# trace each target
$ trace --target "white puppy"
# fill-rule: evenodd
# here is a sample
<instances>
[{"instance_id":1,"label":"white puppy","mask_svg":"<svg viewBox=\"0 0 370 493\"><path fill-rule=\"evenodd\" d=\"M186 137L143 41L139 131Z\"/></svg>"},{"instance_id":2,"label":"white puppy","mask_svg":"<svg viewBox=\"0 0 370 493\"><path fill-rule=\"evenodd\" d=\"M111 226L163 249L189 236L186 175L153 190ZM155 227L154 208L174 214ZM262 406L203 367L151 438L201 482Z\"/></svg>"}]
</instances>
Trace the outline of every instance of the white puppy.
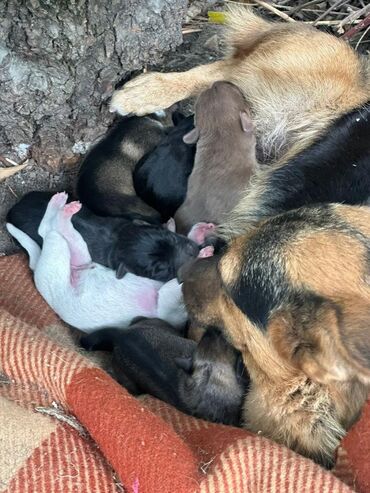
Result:
<instances>
[{"instance_id":1,"label":"white puppy","mask_svg":"<svg viewBox=\"0 0 370 493\"><path fill-rule=\"evenodd\" d=\"M102 327L127 327L136 316L161 318L176 327L182 327L186 322L187 316L182 297L181 285L174 279L165 284L128 273L121 279L117 279L113 270L92 262L87 246L80 233L75 230L71 221L72 216L80 210L81 204L77 202L66 203L68 197L66 193L57 193L50 201L38 231L43 240L42 250L29 236L9 223L6 225L8 230L28 252L30 259L29 265L34 272L35 285L42 296L63 321L87 333ZM200 225L196 232L205 231L209 225ZM202 249L202 257L210 254L207 249ZM194 235L194 228L190 234Z\"/></svg>"}]
</instances>

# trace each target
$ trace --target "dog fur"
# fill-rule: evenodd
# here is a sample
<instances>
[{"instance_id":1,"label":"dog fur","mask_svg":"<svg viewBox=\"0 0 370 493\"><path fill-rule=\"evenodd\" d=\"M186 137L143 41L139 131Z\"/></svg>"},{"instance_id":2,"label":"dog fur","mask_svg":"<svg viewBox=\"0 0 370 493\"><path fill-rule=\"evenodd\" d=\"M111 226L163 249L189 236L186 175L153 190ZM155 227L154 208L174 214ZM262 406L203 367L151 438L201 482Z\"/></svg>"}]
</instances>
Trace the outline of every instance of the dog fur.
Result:
<instances>
[{"instance_id":1,"label":"dog fur","mask_svg":"<svg viewBox=\"0 0 370 493\"><path fill-rule=\"evenodd\" d=\"M243 398L248 382L248 378L238 352L228 344L218 331L209 329L199 344L184 338L181 333L162 320L138 318L132 322L128 330L122 331L118 329L103 329L82 338L81 344L85 349L92 350L101 349L113 351L113 367L116 379L133 394L148 393L175 406L186 413L212 421L239 425Z\"/></svg>"},{"instance_id":2,"label":"dog fur","mask_svg":"<svg viewBox=\"0 0 370 493\"><path fill-rule=\"evenodd\" d=\"M248 184L250 178L257 168L257 163L255 155L255 140L254 131L248 108L239 89L233 84L221 81L213 84L211 88L203 92L198 98L195 109L195 128L184 136L184 141L190 143L197 143L194 167L189 179L186 197L184 202L175 214L175 221L179 232L186 234L194 223L201 221L209 221L217 224L223 221L238 202Z\"/></svg>"},{"instance_id":3,"label":"dog fur","mask_svg":"<svg viewBox=\"0 0 370 493\"><path fill-rule=\"evenodd\" d=\"M195 242L164 227L147 224L137 224L126 219L115 217L103 217L95 215L84 205L72 218L72 223L75 229L79 232L86 243L93 262L114 269L119 280L128 272L143 277L163 282L167 282L176 277L177 272L181 266L197 256L199 252L199 247ZM38 233L38 229L53 193L45 192L31 192L23 197L7 214L7 221L24 232L42 248L42 239Z\"/></svg>"},{"instance_id":4,"label":"dog fur","mask_svg":"<svg viewBox=\"0 0 370 493\"><path fill-rule=\"evenodd\" d=\"M133 181L136 193L140 197L149 205L161 213L162 220L166 221L174 215L176 211L185 200L189 175L193 169L195 152L195 145L188 145L183 142L183 138L194 126L194 116L185 117L178 112L176 112L172 115L175 125L174 127L169 129L167 134L161 141L156 148L144 156L136 165L133 175Z\"/></svg>"},{"instance_id":5,"label":"dog fur","mask_svg":"<svg viewBox=\"0 0 370 493\"><path fill-rule=\"evenodd\" d=\"M370 295L369 272L370 236L370 209L366 207L327 205L293 210L264 221L247 234L233 239L224 254L195 262L189 271L184 271L183 295L191 322L200 327L211 325L219 327L232 345L241 352L252 381L244 402L244 423L247 428L273 439L327 466L332 465L334 451L348 428L357 418L368 395L370 380Z\"/></svg>"},{"instance_id":6,"label":"dog fur","mask_svg":"<svg viewBox=\"0 0 370 493\"><path fill-rule=\"evenodd\" d=\"M89 331L109 325L113 327L126 327L137 316L159 317L177 327L183 327L188 319L182 300L182 289L176 279L164 283L127 273L122 280L116 278L114 271L92 261L86 244L79 232L75 230L71 222L71 217L80 210L81 204L74 202L66 204L67 195L63 193L52 196L37 232L43 238L42 249L27 234L7 222L7 229L28 252L30 260L30 268L34 271L35 286L49 305L65 322L83 331Z\"/></svg>"},{"instance_id":7,"label":"dog fur","mask_svg":"<svg viewBox=\"0 0 370 493\"><path fill-rule=\"evenodd\" d=\"M164 126L157 120L149 116L142 118L135 117L119 119L107 134L88 152L81 165L78 177L77 190L78 198L94 213L104 216L116 216L128 219L139 219L156 224L160 224L160 214L148 205L136 195L133 184L132 174L136 163L159 143L166 133Z\"/></svg>"},{"instance_id":8,"label":"dog fur","mask_svg":"<svg viewBox=\"0 0 370 493\"><path fill-rule=\"evenodd\" d=\"M345 41L300 22L292 23L270 22L261 18L248 9L234 6L229 11L225 36L228 53L224 60L201 66L179 73L148 73L133 79L113 95L111 109L123 114L132 113L141 115L165 108L188 97L197 95L218 80L227 80L239 87L250 107L256 131L258 160L262 163L286 161L307 147L337 118L368 101L370 97L370 67L367 57L361 58Z\"/></svg>"}]
</instances>

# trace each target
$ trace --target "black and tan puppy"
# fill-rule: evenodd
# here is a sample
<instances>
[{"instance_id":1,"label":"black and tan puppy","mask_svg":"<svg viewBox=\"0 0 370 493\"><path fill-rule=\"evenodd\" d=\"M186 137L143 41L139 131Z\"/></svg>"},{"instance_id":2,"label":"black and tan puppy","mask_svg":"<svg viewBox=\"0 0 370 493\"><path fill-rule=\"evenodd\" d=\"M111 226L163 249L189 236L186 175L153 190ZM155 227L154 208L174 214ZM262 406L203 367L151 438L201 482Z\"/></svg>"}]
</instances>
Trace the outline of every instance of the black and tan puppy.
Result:
<instances>
[{"instance_id":1,"label":"black and tan puppy","mask_svg":"<svg viewBox=\"0 0 370 493\"><path fill-rule=\"evenodd\" d=\"M218 330L209 329L199 344L184 338L171 326L162 320L140 318L133 322L128 330L123 331L116 329L103 329L82 338L80 343L85 349L94 350L99 349L113 351L113 368L117 380L133 394L148 393L175 406L185 412L207 420L237 425L240 423L241 407L248 379L239 354L225 340Z\"/></svg>"},{"instance_id":2,"label":"black and tan puppy","mask_svg":"<svg viewBox=\"0 0 370 493\"><path fill-rule=\"evenodd\" d=\"M132 173L137 162L160 142L166 131L163 125L156 119L148 116L144 118L133 117L120 119L113 127L89 152L83 161L79 173L77 187L78 196L82 203L95 213L104 216L117 216L129 219L139 219L158 224L160 223L160 214L148 205L136 195L133 184Z\"/></svg>"},{"instance_id":3,"label":"black and tan puppy","mask_svg":"<svg viewBox=\"0 0 370 493\"><path fill-rule=\"evenodd\" d=\"M183 137L194 127L194 116L185 117L176 111L172 116L175 126L169 129L167 134L161 141L156 148L143 157L136 165L133 175L134 186L137 194L148 204L161 213L163 221L165 221L174 216L175 212L185 200L189 175L193 169L195 152L195 145L188 145L183 142Z\"/></svg>"},{"instance_id":4,"label":"black and tan puppy","mask_svg":"<svg viewBox=\"0 0 370 493\"><path fill-rule=\"evenodd\" d=\"M257 167L254 131L248 108L240 91L235 85L223 81L215 83L210 89L203 92L198 98L195 109L195 128L183 137L186 143L197 143L194 167L189 179L186 197L184 202L175 214L175 221L179 232L187 234L193 224L202 221L210 222L218 224L223 221L239 201Z\"/></svg>"},{"instance_id":5,"label":"black and tan puppy","mask_svg":"<svg viewBox=\"0 0 370 493\"><path fill-rule=\"evenodd\" d=\"M190 260L196 258L199 252L199 246L194 242L163 227L146 224L138 224L121 218L96 216L87 207L83 206L72 218L73 225L82 236L86 243L93 261L115 270L118 278L122 278L127 272L159 281L166 282L174 278L179 268ZM42 240L38 233L38 228L43 217L49 201L54 194L47 192L30 192L21 199L7 214L7 221L30 236L41 248Z\"/></svg>"},{"instance_id":6,"label":"black and tan puppy","mask_svg":"<svg viewBox=\"0 0 370 493\"><path fill-rule=\"evenodd\" d=\"M247 428L265 435L325 465L331 465L336 447L346 431L357 418L368 395L370 384L370 287L369 279L370 237L370 209L366 207L329 205L294 210L264 221L248 233L233 240L223 255L196 261L190 270L185 269L183 289L184 300L192 322L201 326L214 325L221 327L228 340L241 352L252 381L244 402L244 421Z\"/></svg>"}]
</instances>

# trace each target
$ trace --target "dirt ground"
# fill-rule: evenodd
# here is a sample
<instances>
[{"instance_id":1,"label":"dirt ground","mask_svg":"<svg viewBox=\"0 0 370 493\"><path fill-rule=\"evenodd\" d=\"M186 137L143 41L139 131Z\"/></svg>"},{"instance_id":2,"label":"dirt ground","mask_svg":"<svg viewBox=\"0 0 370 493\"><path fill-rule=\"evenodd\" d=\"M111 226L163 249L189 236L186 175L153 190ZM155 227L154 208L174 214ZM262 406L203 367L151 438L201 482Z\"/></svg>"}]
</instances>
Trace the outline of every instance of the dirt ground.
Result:
<instances>
[{"instance_id":1,"label":"dirt ground","mask_svg":"<svg viewBox=\"0 0 370 493\"><path fill-rule=\"evenodd\" d=\"M75 182L79 164L56 171L49 168L36 165L31 162L24 170L0 183L0 256L12 253L20 249L9 235L5 228L5 218L8 211L22 196L31 191L37 190L60 191L65 190L71 193ZM162 63L158 66L148 67L148 70L165 71L177 71L186 70L202 63L210 62L222 56L222 50L219 25L207 26L199 33L184 34L184 43L174 51L165 55ZM192 111L192 101L188 101L181 104L182 109L186 112Z\"/></svg>"}]
</instances>

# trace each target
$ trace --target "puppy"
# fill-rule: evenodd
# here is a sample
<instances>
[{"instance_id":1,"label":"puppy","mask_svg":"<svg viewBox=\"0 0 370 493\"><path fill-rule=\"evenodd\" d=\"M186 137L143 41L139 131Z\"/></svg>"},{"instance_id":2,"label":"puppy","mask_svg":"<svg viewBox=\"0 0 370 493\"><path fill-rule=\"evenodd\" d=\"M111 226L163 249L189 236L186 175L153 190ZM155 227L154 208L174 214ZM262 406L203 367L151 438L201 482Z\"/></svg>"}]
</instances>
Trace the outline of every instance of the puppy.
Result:
<instances>
[{"instance_id":1,"label":"puppy","mask_svg":"<svg viewBox=\"0 0 370 493\"><path fill-rule=\"evenodd\" d=\"M184 412L208 420L238 425L240 421L241 406L247 382L247 377L237 353L225 340L217 330L209 329L198 346L194 341L183 338L174 328L161 320L140 318L132 323L128 330L122 331L115 329L103 329L82 338L80 343L85 349L92 350L100 349L113 351L113 367L117 380L133 394L148 393L175 406Z\"/></svg>"},{"instance_id":2,"label":"puppy","mask_svg":"<svg viewBox=\"0 0 370 493\"><path fill-rule=\"evenodd\" d=\"M119 120L102 140L93 147L83 161L78 176L77 189L78 197L90 210L99 215L124 217L130 219L139 219L156 224L160 224L160 214L136 196L132 179L132 173L136 164L143 156L157 145L165 135L165 129L161 123L153 118L149 117L141 118L133 117Z\"/></svg>"},{"instance_id":3,"label":"puppy","mask_svg":"<svg viewBox=\"0 0 370 493\"><path fill-rule=\"evenodd\" d=\"M175 278L165 284L128 273L120 280L116 278L114 271L92 261L86 244L79 232L74 229L70 218L80 210L81 206L77 201L66 204L67 196L64 192L53 196L48 205L38 231L43 240L42 249L25 233L8 223L6 228L28 252L30 259L30 267L33 271L36 288L55 312L67 323L83 331L89 331L109 325L115 327L125 327L137 316L157 317L167 321L177 327L182 327L186 323L187 315L183 305L181 287Z\"/></svg>"},{"instance_id":4,"label":"puppy","mask_svg":"<svg viewBox=\"0 0 370 493\"><path fill-rule=\"evenodd\" d=\"M246 232L262 220L280 213L306 205L334 202L354 205L369 204L370 190L370 102L337 119L312 145L282 165L269 167L255 176L255 179L247 194L232 212L225 223L218 228L217 235L225 240Z\"/></svg>"},{"instance_id":5,"label":"puppy","mask_svg":"<svg viewBox=\"0 0 370 493\"><path fill-rule=\"evenodd\" d=\"M237 87L227 82L216 82L211 88L203 92L198 99L195 110L195 128L183 137L186 143L197 143L197 147L194 168L189 178L187 193L185 201L175 214L175 221L179 231L186 234L195 222L204 221L219 223L225 218L227 214L238 202L257 166L255 154L255 137L248 109L241 93Z\"/></svg>"},{"instance_id":6,"label":"puppy","mask_svg":"<svg viewBox=\"0 0 370 493\"><path fill-rule=\"evenodd\" d=\"M183 296L191 321L200 326L215 325L221 328L228 341L240 352L250 375L250 387L245 399L243 415L245 426L252 431L259 432L327 466L332 465L334 452L345 432L357 418L369 392L370 376L370 292L368 259L370 254L370 209L366 207L328 205L294 210L266 220L245 235L234 239L224 254L195 262L190 270L184 269Z\"/></svg>"},{"instance_id":7,"label":"puppy","mask_svg":"<svg viewBox=\"0 0 370 493\"><path fill-rule=\"evenodd\" d=\"M148 73L133 79L113 95L111 109L123 114L130 113L141 115L165 108L190 96L194 96L209 88L216 80L227 80L240 88L250 108L257 137L257 156L261 164L286 161L308 147L330 124L341 116L366 103L370 98L370 73L367 57L360 57L345 41L300 22L291 23L269 22L254 14L250 9L234 7L228 12L225 38L229 53L224 60L197 67L182 73Z\"/></svg>"},{"instance_id":8,"label":"puppy","mask_svg":"<svg viewBox=\"0 0 370 493\"><path fill-rule=\"evenodd\" d=\"M114 270L119 280L128 272L140 276L159 281L166 282L176 277L177 272L181 266L199 254L199 247L194 241L161 227L147 224L137 224L122 218L96 216L84 206L72 217L72 223L75 229L79 232L86 243L93 262L106 266ZM7 221L31 237L42 248L42 239L38 232L38 228L45 213L48 203L54 194L47 192L31 192L23 197L8 213Z\"/></svg>"},{"instance_id":9,"label":"puppy","mask_svg":"<svg viewBox=\"0 0 370 493\"><path fill-rule=\"evenodd\" d=\"M175 126L169 129L167 134L161 141L156 148L143 157L136 165L133 175L133 181L136 193L140 197L148 204L161 213L162 219L165 221L174 216L176 211L184 201L186 195L188 178L194 166L195 145L188 145L183 142L183 137L193 128L194 116L184 117L181 113L175 112L172 117L175 122Z\"/></svg>"}]
</instances>

